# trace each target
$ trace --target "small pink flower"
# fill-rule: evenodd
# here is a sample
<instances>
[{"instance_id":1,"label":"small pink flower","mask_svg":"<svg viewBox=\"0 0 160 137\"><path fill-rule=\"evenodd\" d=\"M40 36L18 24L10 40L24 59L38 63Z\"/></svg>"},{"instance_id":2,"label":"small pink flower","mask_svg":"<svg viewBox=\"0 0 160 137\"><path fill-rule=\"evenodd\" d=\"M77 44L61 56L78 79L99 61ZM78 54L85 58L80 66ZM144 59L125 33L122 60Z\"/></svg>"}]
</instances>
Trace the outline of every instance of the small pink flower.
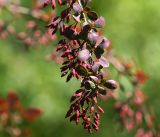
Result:
<instances>
[{"instance_id":1,"label":"small pink flower","mask_svg":"<svg viewBox=\"0 0 160 137\"><path fill-rule=\"evenodd\" d=\"M85 49L84 49L80 51L79 51L78 55L78 59L82 61L87 61L90 56L90 54L89 50Z\"/></svg>"}]
</instances>

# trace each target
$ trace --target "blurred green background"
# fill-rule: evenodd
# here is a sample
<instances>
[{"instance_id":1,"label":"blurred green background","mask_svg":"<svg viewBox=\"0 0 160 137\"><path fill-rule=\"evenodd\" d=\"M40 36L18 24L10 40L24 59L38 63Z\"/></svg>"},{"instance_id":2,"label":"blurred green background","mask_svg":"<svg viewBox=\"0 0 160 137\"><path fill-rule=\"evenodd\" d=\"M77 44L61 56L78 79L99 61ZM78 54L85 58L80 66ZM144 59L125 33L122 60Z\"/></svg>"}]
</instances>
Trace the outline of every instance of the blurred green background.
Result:
<instances>
[{"instance_id":1,"label":"blurred green background","mask_svg":"<svg viewBox=\"0 0 160 137\"><path fill-rule=\"evenodd\" d=\"M96 137L128 137L133 136L132 133L128 133L125 131L119 131L118 127L115 123L115 114L112 108L114 103L110 100L108 102L102 103L106 112L102 117L100 129L98 133L89 134L82 129L81 125L77 127L64 118L66 112L69 107L69 103L68 101L73 92L79 87L79 83L76 79L68 83L65 83L65 79L60 77L59 66L53 62L46 62L45 57L52 51L55 41L47 47L43 46L36 48L31 48L27 53L24 49L24 45L20 42L11 37L9 41L4 40L0 40L0 95L6 95L8 91L13 89L18 92L24 105L29 106L33 106L41 108L43 111L43 115L37 122L32 125L33 131L33 137L89 137L87 136ZM148 96L149 102L152 106L157 116L157 121L160 121L160 111L159 107L160 101L160 25L160 0L93 0L91 5L98 13L106 18L106 22L105 33L108 38L112 40L115 54L126 60L133 59L136 63L137 68L141 68L149 75L150 79L143 88ZM19 29L24 27L22 21L19 21ZM31 1L22 0L28 7ZM5 14L0 11L0 18L5 17Z\"/></svg>"}]
</instances>

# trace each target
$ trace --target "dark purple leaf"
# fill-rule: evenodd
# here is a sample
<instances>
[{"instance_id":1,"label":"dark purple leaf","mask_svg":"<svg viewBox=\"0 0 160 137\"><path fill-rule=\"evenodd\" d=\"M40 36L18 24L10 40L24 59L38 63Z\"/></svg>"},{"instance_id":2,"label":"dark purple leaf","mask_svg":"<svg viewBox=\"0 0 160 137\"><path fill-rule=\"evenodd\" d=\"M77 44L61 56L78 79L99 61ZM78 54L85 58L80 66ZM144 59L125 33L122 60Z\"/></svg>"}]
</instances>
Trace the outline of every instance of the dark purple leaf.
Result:
<instances>
[{"instance_id":1,"label":"dark purple leaf","mask_svg":"<svg viewBox=\"0 0 160 137\"><path fill-rule=\"evenodd\" d=\"M72 79L73 74L71 72L67 77L66 82L70 81L71 77Z\"/></svg>"},{"instance_id":2,"label":"dark purple leaf","mask_svg":"<svg viewBox=\"0 0 160 137\"><path fill-rule=\"evenodd\" d=\"M98 18L98 16L96 12L92 11L91 11L87 13L88 18L93 21L97 20Z\"/></svg>"},{"instance_id":3,"label":"dark purple leaf","mask_svg":"<svg viewBox=\"0 0 160 137\"><path fill-rule=\"evenodd\" d=\"M103 46L100 45L98 46L97 47L94 51L95 55L96 55L97 59L100 59L103 53L104 53L104 49Z\"/></svg>"},{"instance_id":4,"label":"dark purple leaf","mask_svg":"<svg viewBox=\"0 0 160 137\"><path fill-rule=\"evenodd\" d=\"M67 113L65 117L66 118L70 117L71 116L73 112L73 108L70 108Z\"/></svg>"},{"instance_id":5,"label":"dark purple leaf","mask_svg":"<svg viewBox=\"0 0 160 137\"><path fill-rule=\"evenodd\" d=\"M79 65L76 69L77 73L82 76L86 76L88 73L86 69L87 68L82 67L84 66Z\"/></svg>"}]
</instances>

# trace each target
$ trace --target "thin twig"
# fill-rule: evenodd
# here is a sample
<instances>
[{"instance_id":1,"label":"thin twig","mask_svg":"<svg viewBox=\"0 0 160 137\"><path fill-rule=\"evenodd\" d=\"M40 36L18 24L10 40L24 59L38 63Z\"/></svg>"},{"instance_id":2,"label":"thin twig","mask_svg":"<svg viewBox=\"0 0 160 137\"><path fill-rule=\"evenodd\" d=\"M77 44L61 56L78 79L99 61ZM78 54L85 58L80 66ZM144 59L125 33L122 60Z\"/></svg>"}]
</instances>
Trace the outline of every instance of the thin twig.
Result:
<instances>
[{"instance_id":1,"label":"thin twig","mask_svg":"<svg viewBox=\"0 0 160 137\"><path fill-rule=\"evenodd\" d=\"M83 14L85 22L89 23L88 22L85 14L83 11ZM79 5L81 6L82 10L84 10L80 0L78 0Z\"/></svg>"}]
</instances>

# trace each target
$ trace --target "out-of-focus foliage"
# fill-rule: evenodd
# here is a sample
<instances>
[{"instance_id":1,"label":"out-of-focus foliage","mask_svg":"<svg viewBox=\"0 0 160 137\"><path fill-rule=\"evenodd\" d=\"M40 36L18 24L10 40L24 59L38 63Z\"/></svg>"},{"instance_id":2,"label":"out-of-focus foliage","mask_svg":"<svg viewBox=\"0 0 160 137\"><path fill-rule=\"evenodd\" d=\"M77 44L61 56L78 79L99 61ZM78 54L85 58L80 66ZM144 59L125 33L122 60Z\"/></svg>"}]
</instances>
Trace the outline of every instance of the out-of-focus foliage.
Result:
<instances>
[{"instance_id":1,"label":"out-of-focus foliage","mask_svg":"<svg viewBox=\"0 0 160 137\"><path fill-rule=\"evenodd\" d=\"M101 130L97 133L90 135L81 129L81 127L77 128L74 124L70 124L68 121L64 120L64 117L69 105L68 101L72 91L74 91L79 86L77 81L73 80L68 84L65 83L65 79L61 79L58 67L55 63L46 61L46 57L51 51L55 45L55 41L47 47L30 48L30 50L26 51L23 44L19 41L11 38L11 41L0 40L0 95L7 95L6 91L13 89L17 91L20 96L23 103L30 106L31 105L42 109L44 113L40 120L32 125L33 133L33 137L70 137L75 136L80 137L84 136L107 137L128 137L132 136L131 134L121 130L118 124L115 124L116 116L113 109L113 101L109 99L106 103L102 103L106 113L103 116L101 126ZM160 38L160 29L159 25L160 13L160 0L119 0L121 1L113 0L93 0L91 5L102 15L106 18L107 22L105 33L112 41L115 50L115 54L126 60L133 59L136 63L137 67L143 69L149 75L150 79L143 88L148 96L149 102L152 106L157 116L157 121L160 121L160 111L159 107L160 99L160 88L159 84L160 80L160 71L159 73L160 63L159 59L160 57ZM23 5L30 7L31 1L22 0ZM0 8L0 19L6 17L7 13L3 13ZM20 29L24 27L22 22L20 23L18 28ZM4 137L2 134L0 137Z\"/></svg>"},{"instance_id":2,"label":"out-of-focus foliage","mask_svg":"<svg viewBox=\"0 0 160 137\"><path fill-rule=\"evenodd\" d=\"M15 137L30 136L31 132L32 133L31 129L27 128L27 126L30 122L30 124L36 120L41 114L41 110L40 110L36 108L25 108L19 99L19 98L16 93L12 92L14 91L9 91L7 97L3 98L1 96L0 101L0 133L3 134L8 135L11 137Z\"/></svg>"},{"instance_id":3,"label":"out-of-focus foliage","mask_svg":"<svg viewBox=\"0 0 160 137\"><path fill-rule=\"evenodd\" d=\"M98 8L100 14L102 14L107 20L107 24L105 32L112 41L115 49L115 53L124 59L129 60L127 59L132 59L137 63L137 68L141 68L149 75L150 79L144 88L149 96L149 99L154 108L156 112L160 115L160 110L158 113L158 102L160 94L159 90L160 90L159 82L160 78L159 67L160 69L160 63L159 59L160 57L159 53L160 49L159 43L160 45L160 30L158 21L160 18L160 11L158 7L160 6L160 1L156 0L147 0L149 1L141 0L142 1L133 0L129 1L125 0L118 1L114 0L103 0L97 4L98 1L94 1L95 8ZM104 9L106 9L105 11L104 13Z\"/></svg>"}]
</instances>

